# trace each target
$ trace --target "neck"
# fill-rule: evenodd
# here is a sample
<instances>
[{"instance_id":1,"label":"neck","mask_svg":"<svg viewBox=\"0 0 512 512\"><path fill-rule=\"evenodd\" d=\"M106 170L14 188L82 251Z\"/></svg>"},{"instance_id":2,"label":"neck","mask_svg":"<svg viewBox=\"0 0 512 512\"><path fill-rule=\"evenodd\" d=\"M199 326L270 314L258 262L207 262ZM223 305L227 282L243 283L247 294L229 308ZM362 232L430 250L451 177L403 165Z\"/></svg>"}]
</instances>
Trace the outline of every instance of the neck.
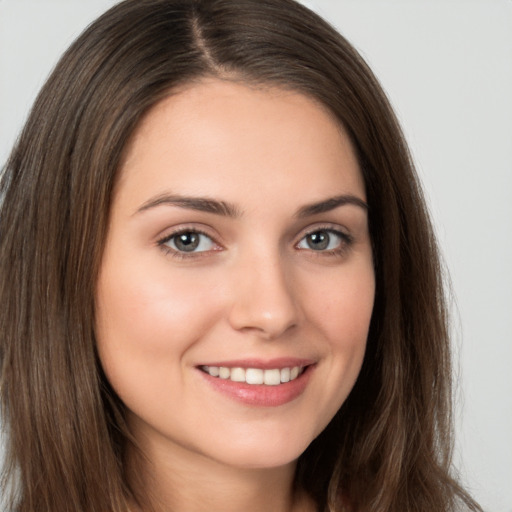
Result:
<instances>
[{"instance_id":1,"label":"neck","mask_svg":"<svg viewBox=\"0 0 512 512\"><path fill-rule=\"evenodd\" d=\"M311 512L315 510L311 500L302 492L295 490L293 484L296 463L274 468L242 468L225 465L199 454L194 454L182 447L174 447L171 454L158 453L144 446L144 457L131 453L129 466L134 487L142 490L142 495L146 498L147 490L151 488L150 509L156 512L210 512L214 511L233 512L260 512L265 509L275 512ZM130 512L146 512L146 508L138 509L134 506Z\"/></svg>"}]
</instances>

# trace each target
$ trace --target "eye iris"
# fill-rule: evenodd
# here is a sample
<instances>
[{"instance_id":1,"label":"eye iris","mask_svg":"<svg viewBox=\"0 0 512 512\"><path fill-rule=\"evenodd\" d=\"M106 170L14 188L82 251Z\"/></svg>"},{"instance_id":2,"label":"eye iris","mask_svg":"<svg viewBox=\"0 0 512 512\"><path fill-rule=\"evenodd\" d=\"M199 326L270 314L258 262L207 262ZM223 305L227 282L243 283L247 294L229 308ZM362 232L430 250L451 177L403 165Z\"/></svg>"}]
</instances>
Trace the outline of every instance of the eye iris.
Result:
<instances>
[{"instance_id":1,"label":"eye iris","mask_svg":"<svg viewBox=\"0 0 512 512\"><path fill-rule=\"evenodd\" d=\"M190 252L194 250L199 246L200 238L199 233L190 232L186 232L188 233L183 233L176 236L174 240L174 244L178 250L186 252Z\"/></svg>"},{"instance_id":2,"label":"eye iris","mask_svg":"<svg viewBox=\"0 0 512 512\"><path fill-rule=\"evenodd\" d=\"M314 233L307 235L307 243L309 247L314 250L323 250L327 248L330 241L330 237L327 231L319 231Z\"/></svg>"}]
</instances>

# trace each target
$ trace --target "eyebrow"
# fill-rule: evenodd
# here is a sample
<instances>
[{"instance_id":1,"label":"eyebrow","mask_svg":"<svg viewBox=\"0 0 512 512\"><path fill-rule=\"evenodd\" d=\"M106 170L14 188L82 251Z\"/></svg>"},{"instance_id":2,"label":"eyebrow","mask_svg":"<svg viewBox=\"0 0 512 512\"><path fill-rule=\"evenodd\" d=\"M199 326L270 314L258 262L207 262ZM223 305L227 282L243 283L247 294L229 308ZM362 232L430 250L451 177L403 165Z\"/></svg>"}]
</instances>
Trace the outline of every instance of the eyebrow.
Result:
<instances>
[{"instance_id":1,"label":"eyebrow","mask_svg":"<svg viewBox=\"0 0 512 512\"><path fill-rule=\"evenodd\" d=\"M306 205L300 208L296 214L297 218L302 218L324 213L345 205L355 205L367 211L369 208L367 203L359 197L352 195L340 195L328 199Z\"/></svg>"},{"instance_id":2,"label":"eyebrow","mask_svg":"<svg viewBox=\"0 0 512 512\"><path fill-rule=\"evenodd\" d=\"M202 197L191 197L179 195L167 194L162 194L151 199L144 203L135 213L143 212L161 205L175 206L183 208L225 216L235 218L240 217L241 213L236 206L228 202Z\"/></svg>"},{"instance_id":3,"label":"eyebrow","mask_svg":"<svg viewBox=\"0 0 512 512\"><path fill-rule=\"evenodd\" d=\"M140 213L162 205L174 206L234 218L238 218L242 216L242 212L232 203L205 197L193 197L170 194L163 194L146 201L135 213ZM367 211L368 207L367 203L358 197L353 195L340 195L302 206L295 214L296 217L303 218L327 212L345 205L355 205Z\"/></svg>"}]
</instances>

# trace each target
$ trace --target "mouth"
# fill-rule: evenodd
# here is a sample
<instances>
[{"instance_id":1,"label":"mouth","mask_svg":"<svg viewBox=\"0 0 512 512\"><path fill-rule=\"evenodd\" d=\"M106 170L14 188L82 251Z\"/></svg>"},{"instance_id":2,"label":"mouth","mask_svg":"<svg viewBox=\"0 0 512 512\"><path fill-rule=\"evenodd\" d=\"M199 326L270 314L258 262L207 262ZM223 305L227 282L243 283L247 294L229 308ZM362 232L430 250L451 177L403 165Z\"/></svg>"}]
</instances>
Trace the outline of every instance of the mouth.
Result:
<instances>
[{"instance_id":1,"label":"mouth","mask_svg":"<svg viewBox=\"0 0 512 512\"><path fill-rule=\"evenodd\" d=\"M302 360L295 358L285 358L280 360L267 361L251 360L230 361L228 364L219 362L206 365L199 365L197 368L207 384L214 390L229 398L250 406L274 407L284 405L297 399L306 389L316 366L316 361Z\"/></svg>"},{"instance_id":2,"label":"mouth","mask_svg":"<svg viewBox=\"0 0 512 512\"><path fill-rule=\"evenodd\" d=\"M205 365L198 368L212 377L239 383L245 383L251 385L278 386L293 381L302 375L308 365L302 366L293 366L281 368L273 368L269 369L257 368L251 368L216 366L207 366Z\"/></svg>"}]
</instances>

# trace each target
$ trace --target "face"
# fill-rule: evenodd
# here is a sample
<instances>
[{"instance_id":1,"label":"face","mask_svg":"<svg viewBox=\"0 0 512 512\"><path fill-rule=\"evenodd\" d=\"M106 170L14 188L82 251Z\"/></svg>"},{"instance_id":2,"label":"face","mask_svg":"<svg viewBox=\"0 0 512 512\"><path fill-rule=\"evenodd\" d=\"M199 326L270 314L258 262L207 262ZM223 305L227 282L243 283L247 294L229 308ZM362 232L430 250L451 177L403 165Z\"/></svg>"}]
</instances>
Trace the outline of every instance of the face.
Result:
<instances>
[{"instance_id":1,"label":"face","mask_svg":"<svg viewBox=\"0 0 512 512\"><path fill-rule=\"evenodd\" d=\"M113 200L110 224L96 291L98 353L108 379L127 408L129 424L134 434L152 454L180 454L191 459L202 457L235 467L265 468L292 464L328 423L349 394L362 364L374 297L374 275L363 179L349 138L326 110L302 94L272 88L258 89L239 84L210 80L188 87L157 104L140 125L126 155Z\"/></svg>"}]
</instances>

